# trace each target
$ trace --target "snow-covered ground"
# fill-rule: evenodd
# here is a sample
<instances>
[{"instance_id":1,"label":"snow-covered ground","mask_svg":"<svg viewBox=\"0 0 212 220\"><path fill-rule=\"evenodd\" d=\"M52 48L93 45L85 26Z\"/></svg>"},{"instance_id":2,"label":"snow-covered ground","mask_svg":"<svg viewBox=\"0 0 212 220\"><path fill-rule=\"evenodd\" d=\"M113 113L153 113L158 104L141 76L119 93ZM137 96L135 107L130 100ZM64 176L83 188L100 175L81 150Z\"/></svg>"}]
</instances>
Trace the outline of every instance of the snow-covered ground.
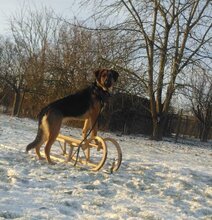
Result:
<instances>
[{"instance_id":1,"label":"snow-covered ground","mask_svg":"<svg viewBox=\"0 0 212 220\"><path fill-rule=\"evenodd\" d=\"M24 152L27 144L32 141L35 136L37 128L37 122L27 119L12 118L4 115L0 115L0 219L61 219L100 219L146 219L150 220L161 219L212 219L212 150L211 143L203 144L197 141L176 144L169 140L161 142L156 142L148 140L148 138L140 136L116 136L115 134L99 133L103 136L111 136L117 140L122 147L123 155L123 161L119 171L115 173L111 174L104 172L104 168L98 172L93 172L82 169L76 168L70 165L59 163L53 166L49 165L44 161L38 161L32 152L28 155ZM64 132L69 132L74 135L80 136L80 130L76 129L64 130Z\"/></svg>"}]
</instances>

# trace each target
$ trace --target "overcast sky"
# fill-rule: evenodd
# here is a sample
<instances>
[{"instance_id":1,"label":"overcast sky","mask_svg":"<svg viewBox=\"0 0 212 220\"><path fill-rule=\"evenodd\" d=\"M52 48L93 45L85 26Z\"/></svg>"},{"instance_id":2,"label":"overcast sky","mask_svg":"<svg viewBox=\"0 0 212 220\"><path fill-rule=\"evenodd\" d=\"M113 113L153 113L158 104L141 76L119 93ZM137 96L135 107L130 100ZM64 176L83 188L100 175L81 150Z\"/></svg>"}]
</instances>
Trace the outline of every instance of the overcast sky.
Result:
<instances>
[{"instance_id":1,"label":"overcast sky","mask_svg":"<svg viewBox=\"0 0 212 220\"><path fill-rule=\"evenodd\" d=\"M52 8L56 13L61 15L67 18L73 18L74 16L81 17L82 17L80 13L79 12L79 4L80 0L0 0L0 34L3 35L8 33L9 29L9 23L8 21L11 15L18 12L19 11L25 6L23 5L30 5L31 8L38 8L38 9L44 6L47 6L47 8ZM86 16L85 11L83 11L84 16Z\"/></svg>"}]
</instances>

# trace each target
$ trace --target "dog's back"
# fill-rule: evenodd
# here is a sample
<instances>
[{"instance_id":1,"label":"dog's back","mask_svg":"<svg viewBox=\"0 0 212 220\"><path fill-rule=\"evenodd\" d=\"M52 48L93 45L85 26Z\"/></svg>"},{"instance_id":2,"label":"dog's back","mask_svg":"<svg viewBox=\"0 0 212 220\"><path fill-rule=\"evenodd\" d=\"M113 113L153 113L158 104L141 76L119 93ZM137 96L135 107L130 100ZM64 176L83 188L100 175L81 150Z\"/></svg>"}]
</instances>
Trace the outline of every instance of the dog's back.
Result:
<instances>
[{"instance_id":1,"label":"dog's back","mask_svg":"<svg viewBox=\"0 0 212 220\"><path fill-rule=\"evenodd\" d=\"M91 94L92 96L92 90L90 86L74 94L72 94L61 99L55 101L51 103L41 110L41 111L38 116L39 119L43 119L41 118L50 111L60 112L64 118L67 117L79 117L86 113L86 112L90 107L92 104L92 99Z\"/></svg>"}]
</instances>

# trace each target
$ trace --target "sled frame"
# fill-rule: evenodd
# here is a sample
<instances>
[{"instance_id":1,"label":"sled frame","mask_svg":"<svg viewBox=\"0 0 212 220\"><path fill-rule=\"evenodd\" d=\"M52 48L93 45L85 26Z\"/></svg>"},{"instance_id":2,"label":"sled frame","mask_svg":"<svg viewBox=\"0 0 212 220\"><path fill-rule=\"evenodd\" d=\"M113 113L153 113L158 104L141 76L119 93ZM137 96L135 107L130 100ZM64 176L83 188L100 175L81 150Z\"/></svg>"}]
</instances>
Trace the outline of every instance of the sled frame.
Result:
<instances>
[{"instance_id":1,"label":"sled frame","mask_svg":"<svg viewBox=\"0 0 212 220\"><path fill-rule=\"evenodd\" d=\"M89 170L96 171L100 170L104 165L107 159L108 150L107 149L107 144L113 145L111 146L116 148L114 152L115 152L113 156L114 159L110 172L117 171L119 168L121 164L122 160L122 153L121 148L117 141L111 138L104 138L97 136L96 137L87 139L82 142L82 140L68 136L64 136L66 135L59 134L57 138L57 140L59 143L60 147L62 151L62 154L65 158L65 162L68 163L77 164L77 166L80 166L87 167ZM77 151L80 144L80 153L78 157L76 157L77 153ZM58 155L54 156L57 160L57 156Z\"/></svg>"}]
</instances>

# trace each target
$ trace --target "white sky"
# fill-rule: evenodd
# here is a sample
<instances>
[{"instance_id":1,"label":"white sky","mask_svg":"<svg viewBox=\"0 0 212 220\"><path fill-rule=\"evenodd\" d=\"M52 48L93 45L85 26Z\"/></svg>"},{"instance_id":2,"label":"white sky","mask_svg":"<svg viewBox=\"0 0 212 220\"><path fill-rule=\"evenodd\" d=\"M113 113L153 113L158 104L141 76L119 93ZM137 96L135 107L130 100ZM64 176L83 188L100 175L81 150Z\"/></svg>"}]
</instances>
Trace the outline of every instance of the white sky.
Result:
<instances>
[{"instance_id":1,"label":"white sky","mask_svg":"<svg viewBox=\"0 0 212 220\"><path fill-rule=\"evenodd\" d=\"M47 6L47 8L52 8L56 13L61 15L67 18L73 18L74 16L79 17L87 17L85 13L85 10L83 10L83 16L82 13L79 13L79 4L80 0L0 0L0 34L3 35L7 34L9 31L9 20L10 16L20 11L24 6L25 5L29 6L32 8L36 8L38 9L44 6Z\"/></svg>"}]
</instances>

